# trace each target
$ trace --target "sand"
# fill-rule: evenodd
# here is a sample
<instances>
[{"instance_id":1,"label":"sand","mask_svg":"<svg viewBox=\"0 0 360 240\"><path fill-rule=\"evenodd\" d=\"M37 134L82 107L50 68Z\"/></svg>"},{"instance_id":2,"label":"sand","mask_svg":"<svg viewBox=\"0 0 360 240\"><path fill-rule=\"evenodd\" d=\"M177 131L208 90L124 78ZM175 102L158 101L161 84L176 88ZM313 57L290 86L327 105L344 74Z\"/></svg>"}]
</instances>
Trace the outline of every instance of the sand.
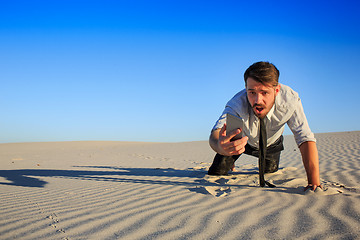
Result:
<instances>
[{"instance_id":1,"label":"sand","mask_svg":"<svg viewBox=\"0 0 360 240\"><path fill-rule=\"evenodd\" d=\"M285 149L282 153L279 172L265 175L277 188L260 188L258 184L257 159L249 156L242 156L236 163L236 171L228 176L207 176L207 170L213 160L214 154L206 141L178 143L95 142L65 142L0 144L0 239L360 239L360 131L317 134L320 163L321 179L325 189L319 192L303 191L306 181L300 154L292 136L285 136Z\"/></svg>"}]
</instances>

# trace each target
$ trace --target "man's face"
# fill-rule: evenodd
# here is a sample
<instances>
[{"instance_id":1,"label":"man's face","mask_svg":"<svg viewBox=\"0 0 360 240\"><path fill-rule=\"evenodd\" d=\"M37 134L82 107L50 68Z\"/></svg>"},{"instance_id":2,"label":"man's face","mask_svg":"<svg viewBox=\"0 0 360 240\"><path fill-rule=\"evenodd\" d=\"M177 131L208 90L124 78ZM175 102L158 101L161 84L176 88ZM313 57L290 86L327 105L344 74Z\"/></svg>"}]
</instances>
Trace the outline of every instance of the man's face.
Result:
<instances>
[{"instance_id":1,"label":"man's face","mask_svg":"<svg viewBox=\"0 0 360 240\"><path fill-rule=\"evenodd\" d=\"M265 85L251 78L248 78L247 81L246 87L247 95L249 102L256 116L260 118L264 118L265 117L272 107L275 101L275 97L276 97L280 90L280 85L275 86L277 87Z\"/></svg>"}]
</instances>

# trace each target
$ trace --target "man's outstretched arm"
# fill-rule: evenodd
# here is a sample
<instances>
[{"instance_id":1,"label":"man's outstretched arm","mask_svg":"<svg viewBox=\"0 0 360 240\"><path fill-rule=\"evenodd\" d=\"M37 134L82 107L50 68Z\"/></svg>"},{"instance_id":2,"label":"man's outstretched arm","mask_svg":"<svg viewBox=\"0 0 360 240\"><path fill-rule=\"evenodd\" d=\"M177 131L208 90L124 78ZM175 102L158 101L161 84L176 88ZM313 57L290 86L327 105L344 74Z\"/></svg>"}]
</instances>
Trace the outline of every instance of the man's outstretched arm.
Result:
<instances>
[{"instance_id":1,"label":"man's outstretched arm","mask_svg":"<svg viewBox=\"0 0 360 240\"><path fill-rule=\"evenodd\" d=\"M308 182L308 188L310 187L314 191L317 187L321 187L320 181L319 164L318 153L316 143L311 141L308 141L303 143L300 146L300 150L302 157L303 163L306 171Z\"/></svg>"}]
</instances>

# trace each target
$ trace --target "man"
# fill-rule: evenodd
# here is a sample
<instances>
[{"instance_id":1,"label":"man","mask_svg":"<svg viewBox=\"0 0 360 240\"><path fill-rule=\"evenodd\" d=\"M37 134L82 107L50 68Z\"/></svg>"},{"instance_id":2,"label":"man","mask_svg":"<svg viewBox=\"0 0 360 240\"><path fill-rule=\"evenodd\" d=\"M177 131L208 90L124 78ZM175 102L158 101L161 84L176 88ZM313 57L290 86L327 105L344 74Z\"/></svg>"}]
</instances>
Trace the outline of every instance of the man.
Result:
<instances>
[{"instance_id":1,"label":"man","mask_svg":"<svg viewBox=\"0 0 360 240\"><path fill-rule=\"evenodd\" d=\"M259 157L260 186L264 186L263 173L277 172L280 157L280 153L283 149L283 139L282 135L286 123L294 134L295 140L300 150L304 166L307 174L308 184L307 189L309 188L315 191L317 187L321 187L320 183L318 155L316 144L316 140L310 129L298 94L289 87L278 83L279 73L278 69L272 64L268 62L257 62L250 66L244 73L245 86L246 88L237 94L228 102L222 115L216 123L211 133L209 141L211 147L217 153L211 166L208 172L209 175L226 175L234 165L234 163L239 157L243 153ZM243 123L243 129L237 129L228 133L226 131L226 114L231 114L242 119ZM243 137L232 141L232 138L239 134ZM274 186L265 181L270 187Z\"/></svg>"}]
</instances>

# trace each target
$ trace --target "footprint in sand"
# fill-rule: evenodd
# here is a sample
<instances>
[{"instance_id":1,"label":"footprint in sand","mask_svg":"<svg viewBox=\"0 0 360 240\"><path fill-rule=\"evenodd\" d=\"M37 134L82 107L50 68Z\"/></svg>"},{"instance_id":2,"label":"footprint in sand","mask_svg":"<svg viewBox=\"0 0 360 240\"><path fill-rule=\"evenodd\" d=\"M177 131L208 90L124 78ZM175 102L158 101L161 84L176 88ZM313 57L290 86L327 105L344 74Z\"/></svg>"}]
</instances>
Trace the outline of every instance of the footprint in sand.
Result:
<instances>
[{"instance_id":1,"label":"footprint in sand","mask_svg":"<svg viewBox=\"0 0 360 240\"><path fill-rule=\"evenodd\" d=\"M206 189L206 191L212 195L216 197L223 197L228 195L231 191L230 187L218 187L212 186L208 186L204 188Z\"/></svg>"},{"instance_id":2,"label":"footprint in sand","mask_svg":"<svg viewBox=\"0 0 360 240\"><path fill-rule=\"evenodd\" d=\"M52 222L49 226L53 227L53 228L57 229L56 231L58 232L65 233L65 230L61 228L62 229L58 229L57 223L59 223L59 219L58 219L56 214L54 213L53 213L46 217L46 218L51 220Z\"/></svg>"}]
</instances>

